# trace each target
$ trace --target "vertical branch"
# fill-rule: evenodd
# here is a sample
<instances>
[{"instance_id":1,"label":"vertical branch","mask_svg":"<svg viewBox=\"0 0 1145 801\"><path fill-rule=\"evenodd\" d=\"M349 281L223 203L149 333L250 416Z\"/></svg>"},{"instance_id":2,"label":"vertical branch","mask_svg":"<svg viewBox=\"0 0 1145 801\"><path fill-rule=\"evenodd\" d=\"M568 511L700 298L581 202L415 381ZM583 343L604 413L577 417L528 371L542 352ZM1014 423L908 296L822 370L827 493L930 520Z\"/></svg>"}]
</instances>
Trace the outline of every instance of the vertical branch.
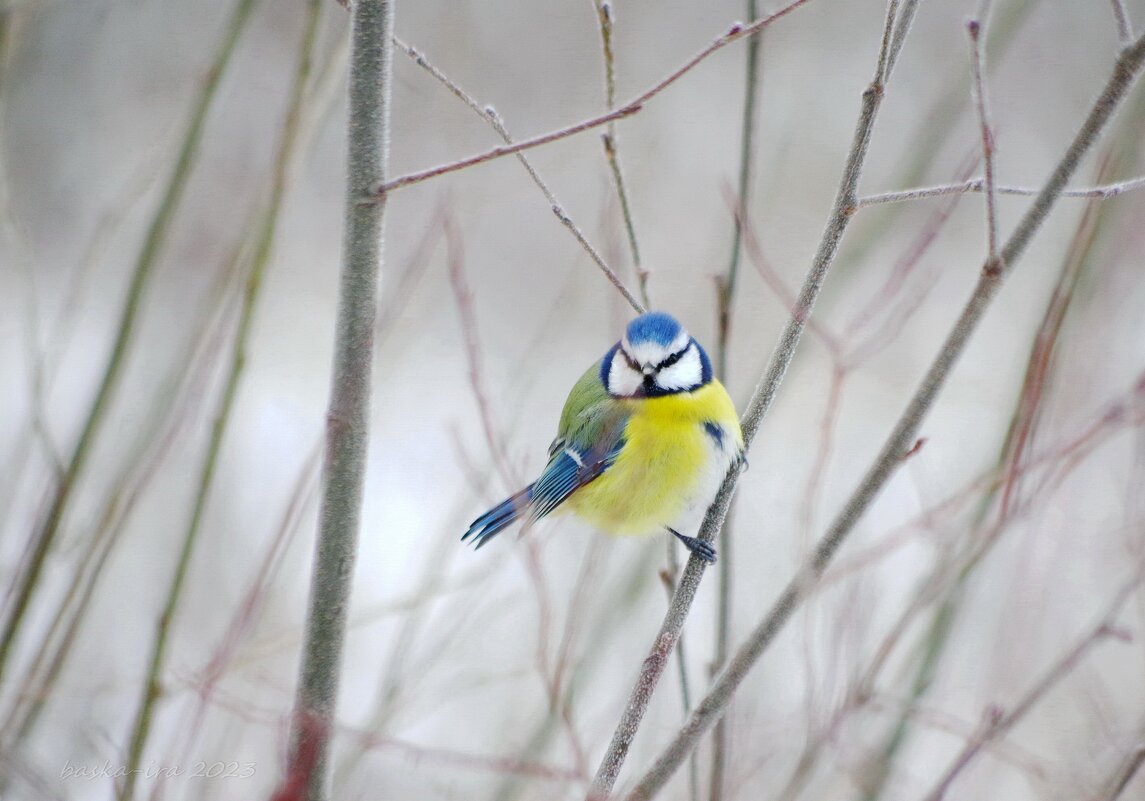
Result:
<instances>
[{"instance_id":1,"label":"vertical branch","mask_svg":"<svg viewBox=\"0 0 1145 801\"><path fill-rule=\"evenodd\" d=\"M994 164L995 142L989 112L983 75L985 71L981 32L989 13L990 0L980 0L977 17L968 21L967 26L971 47L972 93L979 121L984 170L984 190L986 197L987 235L987 260L993 265L998 259L998 223L996 198Z\"/></svg>"},{"instance_id":2,"label":"vertical branch","mask_svg":"<svg viewBox=\"0 0 1145 801\"><path fill-rule=\"evenodd\" d=\"M733 218L732 245L727 274L720 280L718 288L719 320L716 372L722 381L727 379L727 349L731 323L731 309L742 253L742 230L741 221L746 219L754 164L756 107L759 90L759 57L763 31L749 37L746 49L746 67L741 134L738 184L735 214ZM750 19L756 19L758 0L747 0L747 12Z\"/></svg>"},{"instance_id":3,"label":"vertical branch","mask_svg":"<svg viewBox=\"0 0 1145 801\"><path fill-rule=\"evenodd\" d=\"M132 798L139 766L153 720L154 707L161 694L161 680L171 629L175 619L209 497L224 438L231 416L245 362L255 309L267 263L270 257L280 209L287 185L287 164L294 148L305 86L310 72L311 56L316 36L321 0L310 0L299 59L281 139L276 157L271 195L258 232L258 239L244 290L238 326L234 340L227 377L204 456L191 515L183 537L176 566L156 629L141 697L134 722L126 763L125 779L120 798L125 801Z\"/></svg>"},{"instance_id":4,"label":"vertical branch","mask_svg":"<svg viewBox=\"0 0 1145 801\"><path fill-rule=\"evenodd\" d=\"M759 90L759 61L762 36L761 32L750 36L746 48L745 78L741 132L738 186L733 222L731 251L727 273L717 284L718 328L716 371L721 381L727 382L728 356L733 302L742 252L743 222L747 217L755 151L756 107ZM718 577L715 648L711 668L713 675L720 670L727 658L730 640L733 575L733 542L730 520L726 520L719 534L719 550L723 557L718 564ZM730 741L727 720L722 718L714 730L708 797L712 801L722 801ZM758 0L747 0L747 19L755 19L758 15Z\"/></svg>"},{"instance_id":5,"label":"vertical branch","mask_svg":"<svg viewBox=\"0 0 1145 801\"><path fill-rule=\"evenodd\" d=\"M643 267L639 250L634 221L619 159L619 147L615 121L610 119L602 139L620 204L633 261L634 272L637 278L641 300L645 308L651 307L647 287L649 272ZM613 28L613 13L611 3L607 0L594 0L600 28L605 74L606 111L612 111L615 107L615 61L612 36Z\"/></svg>"},{"instance_id":6,"label":"vertical branch","mask_svg":"<svg viewBox=\"0 0 1145 801\"><path fill-rule=\"evenodd\" d=\"M28 561L17 581L12 604L0 636L0 680L48 555L58 534L75 488L84 470L127 361L144 295L195 163L208 112L237 42L255 4L254 0L239 0L224 32L222 41L196 98L173 171L149 226L135 263L112 347L99 384L71 454L54 490L45 515L33 535Z\"/></svg>"},{"instance_id":7,"label":"vertical branch","mask_svg":"<svg viewBox=\"0 0 1145 801\"><path fill-rule=\"evenodd\" d=\"M374 335L386 195L376 203L363 202L372 187L385 181L390 135L394 6L392 0L356 0L352 11L345 225L330 400L327 415L322 497L307 620L291 736L291 749L286 782L308 787L310 800L327 799L329 738L334 715L364 483Z\"/></svg>"}]
</instances>

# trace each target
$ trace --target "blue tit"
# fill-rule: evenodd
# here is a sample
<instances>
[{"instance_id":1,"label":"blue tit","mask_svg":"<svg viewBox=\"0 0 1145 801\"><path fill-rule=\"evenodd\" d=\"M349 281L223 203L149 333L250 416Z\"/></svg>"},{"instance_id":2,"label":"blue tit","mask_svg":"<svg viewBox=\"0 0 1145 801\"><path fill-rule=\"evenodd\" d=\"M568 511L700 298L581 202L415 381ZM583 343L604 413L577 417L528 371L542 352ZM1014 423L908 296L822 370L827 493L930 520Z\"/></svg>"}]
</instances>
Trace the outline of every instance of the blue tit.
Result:
<instances>
[{"instance_id":1,"label":"blue tit","mask_svg":"<svg viewBox=\"0 0 1145 801\"><path fill-rule=\"evenodd\" d=\"M608 534L632 536L666 531L679 539L690 551L711 564L717 559L713 546L681 531L695 530L730 467L743 460L743 436L734 405L722 384L714 378L710 360L702 347L670 314L650 311L629 322L623 337L575 383L565 403L546 466L537 480L476 519L462 537L481 547L520 517L532 523L558 510L569 510Z\"/></svg>"}]
</instances>

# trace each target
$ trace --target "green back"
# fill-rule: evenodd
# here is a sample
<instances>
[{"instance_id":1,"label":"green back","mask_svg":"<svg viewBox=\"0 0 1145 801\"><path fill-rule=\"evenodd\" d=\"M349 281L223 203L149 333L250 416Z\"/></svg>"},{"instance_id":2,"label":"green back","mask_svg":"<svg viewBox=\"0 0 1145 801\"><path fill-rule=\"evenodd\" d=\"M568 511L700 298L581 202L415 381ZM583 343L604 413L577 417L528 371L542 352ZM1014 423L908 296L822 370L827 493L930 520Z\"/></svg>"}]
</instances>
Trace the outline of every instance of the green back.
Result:
<instances>
[{"instance_id":1,"label":"green back","mask_svg":"<svg viewBox=\"0 0 1145 801\"><path fill-rule=\"evenodd\" d=\"M562 411L556 439L550 448L550 454L567 444L583 449L594 445L608 447L603 439L615 440L623 432L624 424L630 414L625 404L609 395L600 378L600 364L598 361L584 373L571 390Z\"/></svg>"}]
</instances>

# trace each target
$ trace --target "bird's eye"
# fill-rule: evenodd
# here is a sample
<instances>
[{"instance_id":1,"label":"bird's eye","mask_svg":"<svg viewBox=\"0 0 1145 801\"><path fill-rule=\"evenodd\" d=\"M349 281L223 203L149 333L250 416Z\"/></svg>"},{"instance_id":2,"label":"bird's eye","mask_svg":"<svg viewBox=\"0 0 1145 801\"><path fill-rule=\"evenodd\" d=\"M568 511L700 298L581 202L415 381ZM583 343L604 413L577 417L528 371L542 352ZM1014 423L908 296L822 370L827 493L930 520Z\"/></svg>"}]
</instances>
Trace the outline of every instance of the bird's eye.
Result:
<instances>
[{"instance_id":1,"label":"bird's eye","mask_svg":"<svg viewBox=\"0 0 1145 801\"><path fill-rule=\"evenodd\" d=\"M670 367L678 362L683 356L686 353L687 349L674 353L656 365L656 370L659 371Z\"/></svg>"}]
</instances>

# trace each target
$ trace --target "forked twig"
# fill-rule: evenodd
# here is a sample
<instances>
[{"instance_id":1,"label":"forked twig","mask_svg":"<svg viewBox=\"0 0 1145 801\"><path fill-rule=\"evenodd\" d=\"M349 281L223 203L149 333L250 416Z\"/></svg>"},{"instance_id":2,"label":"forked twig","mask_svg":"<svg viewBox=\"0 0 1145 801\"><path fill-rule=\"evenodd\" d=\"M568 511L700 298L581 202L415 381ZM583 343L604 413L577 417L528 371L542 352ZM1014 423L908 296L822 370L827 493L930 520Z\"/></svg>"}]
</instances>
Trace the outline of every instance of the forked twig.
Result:
<instances>
[{"instance_id":1,"label":"forked twig","mask_svg":"<svg viewBox=\"0 0 1145 801\"><path fill-rule=\"evenodd\" d=\"M1142 575L1138 574L1119 590L1100 622L1061 657L1017 702L1009 712L992 705L987 709L980 729L964 746L928 794L924 797L924 801L940 801L954 780L987 744L1002 737L1030 711L1056 685L1070 673L1099 641L1111 637L1122 638L1126 636L1114 625L1121 608L1141 582Z\"/></svg>"},{"instance_id":2,"label":"forked twig","mask_svg":"<svg viewBox=\"0 0 1145 801\"><path fill-rule=\"evenodd\" d=\"M568 229L597 265L609 281L639 314L646 310L647 300L642 304L635 297L567 213L552 191L523 152L517 152L516 156L545 197L558 221ZM513 144L513 140L503 120L492 106L483 106L474 98L427 59L425 55L413 47L394 37L394 44L417 64L442 84L477 115L490 124L508 145Z\"/></svg>"},{"instance_id":3,"label":"forked twig","mask_svg":"<svg viewBox=\"0 0 1145 801\"><path fill-rule=\"evenodd\" d=\"M1145 36L1121 52L1109 80L1068 149L1000 252L997 269L983 269L979 283L916 392L870 468L819 543L813 555L785 589L722 672L686 724L633 789L628 801L651 798L663 785L675 769L722 714L738 686L806 596L860 518L916 440L918 428L1002 282L1028 246L1035 232L1040 228L1084 154L1088 152L1138 76L1145 61Z\"/></svg>"},{"instance_id":4,"label":"forked twig","mask_svg":"<svg viewBox=\"0 0 1145 801\"><path fill-rule=\"evenodd\" d=\"M615 110L548 133L490 150L486 152L409 174L375 185L361 202L376 202L393 190L535 147L547 144L598 127L639 112L644 104L662 92L710 56L727 45L758 32L811 0L794 0L776 12L746 25L737 23L678 68L643 93Z\"/></svg>"}]
</instances>

